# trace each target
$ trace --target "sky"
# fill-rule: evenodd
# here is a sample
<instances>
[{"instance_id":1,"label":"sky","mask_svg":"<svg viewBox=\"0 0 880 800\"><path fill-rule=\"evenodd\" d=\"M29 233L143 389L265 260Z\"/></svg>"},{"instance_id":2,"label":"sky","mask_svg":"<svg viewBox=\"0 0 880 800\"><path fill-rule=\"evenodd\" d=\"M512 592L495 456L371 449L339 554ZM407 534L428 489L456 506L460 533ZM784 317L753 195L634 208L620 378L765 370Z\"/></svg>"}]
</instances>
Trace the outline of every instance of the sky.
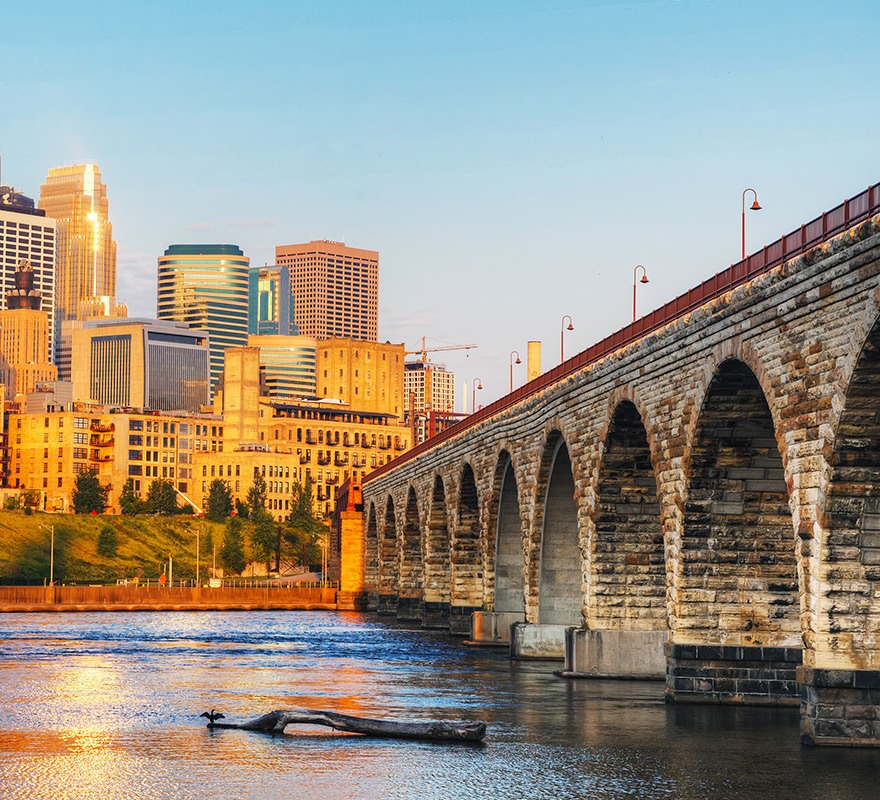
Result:
<instances>
[{"instance_id":1,"label":"sky","mask_svg":"<svg viewBox=\"0 0 880 800\"><path fill-rule=\"evenodd\" d=\"M464 401L485 405L508 391L513 350L525 357L529 339L543 342L542 370L558 365L563 317L571 316L574 329L564 335L567 358L630 322L634 266L644 264L650 283L638 287L639 313L647 313L740 259L742 190L754 187L763 210L747 214L747 250L755 251L879 180L880 104L879 4L874 0L434 0L289 0L285 1L5 2L0 10L0 149L2 180L35 199L50 167L95 161L107 187L118 258L118 295L134 316L155 316L157 258L169 244L214 242L239 244L255 265L274 262L274 246L327 238L380 252L379 338L416 348L475 343L478 348L431 353L457 373L459 411ZM514 386L525 382L525 363L514 368Z\"/></svg>"}]
</instances>

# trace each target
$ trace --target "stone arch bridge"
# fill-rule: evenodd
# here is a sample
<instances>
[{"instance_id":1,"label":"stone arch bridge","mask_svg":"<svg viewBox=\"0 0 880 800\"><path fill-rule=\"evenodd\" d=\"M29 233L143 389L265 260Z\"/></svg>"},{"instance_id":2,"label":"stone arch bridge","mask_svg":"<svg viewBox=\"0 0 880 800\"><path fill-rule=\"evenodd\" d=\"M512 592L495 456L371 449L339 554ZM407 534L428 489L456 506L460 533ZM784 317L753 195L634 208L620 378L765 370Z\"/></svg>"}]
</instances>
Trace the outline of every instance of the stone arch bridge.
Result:
<instances>
[{"instance_id":1,"label":"stone arch bridge","mask_svg":"<svg viewBox=\"0 0 880 800\"><path fill-rule=\"evenodd\" d=\"M880 745L880 190L876 185L369 475L364 482L362 588L370 607L485 640L509 641L513 656L564 657L564 674L665 678L667 698L677 701L800 704L805 742Z\"/></svg>"}]
</instances>

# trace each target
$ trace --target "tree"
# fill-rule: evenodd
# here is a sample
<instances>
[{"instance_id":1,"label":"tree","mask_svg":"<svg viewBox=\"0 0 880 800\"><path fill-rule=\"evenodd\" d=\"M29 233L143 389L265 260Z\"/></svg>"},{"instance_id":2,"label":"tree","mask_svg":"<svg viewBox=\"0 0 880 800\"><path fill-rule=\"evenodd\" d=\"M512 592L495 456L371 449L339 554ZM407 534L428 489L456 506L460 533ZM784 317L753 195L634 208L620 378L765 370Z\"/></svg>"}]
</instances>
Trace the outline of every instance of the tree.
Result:
<instances>
[{"instance_id":1,"label":"tree","mask_svg":"<svg viewBox=\"0 0 880 800\"><path fill-rule=\"evenodd\" d=\"M118 536L115 529L109 525L104 525L101 530L98 537L96 547L97 553L101 556L107 558L112 558L116 556L118 545Z\"/></svg>"},{"instance_id":2,"label":"tree","mask_svg":"<svg viewBox=\"0 0 880 800\"><path fill-rule=\"evenodd\" d=\"M220 479L214 479L210 484L208 497L205 510L205 515L208 520L216 522L225 522L230 515L233 509L232 497L229 489L224 481Z\"/></svg>"},{"instance_id":3,"label":"tree","mask_svg":"<svg viewBox=\"0 0 880 800\"><path fill-rule=\"evenodd\" d=\"M147 509L150 513L157 514L174 514L179 512L176 492L172 482L166 479L159 479L153 481L150 486L146 502Z\"/></svg>"},{"instance_id":4,"label":"tree","mask_svg":"<svg viewBox=\"0 0 880 800\"><path fill-rule=\"evenodd\" d=\"M315 516L312 498L312 481L307 478L305 484L295 481L292 486L291 507L292 508L284 534L284 538L303 564L318 563L321 559L321 549L320 540L328 531L327 525Z\"/></svg>"},{"instance_id":5,"label":"tree","mask_svg":"<svg viewBox=\"0 0 880 800\"><path fill-rule=\"evenodd\" d=\"M246 567L246 560L244 555L242 530L244 521L239 517L232 517L227 520L223 544L220 555L223 568L240 575Z\"/></svg>"},{"instance_id":6,"label":"tree","mask_svg":"<svg viewBox=\"0 0 880 800\"><path fill-rule=\"evenodd\" d=\"M122 515L135 515L146 512L146 504L135 492L133 479L129 478L124 486L120 496L120 506Z\"/></svg>"},{"instance_id":7,"label":"tree","mask_svg":"<svg viewBox=\"0 0 880 800\"><path fill-rule=\"evenodd\" d=\"M72 496L73 513L80 514L103 513L108 504L109 487L101 485L94 470L78 474Z\"/></svg>"},{"instance_id":8,"label":"tree","mask_svg":"<svg viewBox=\"0 0 880 800\"><path fill-rule=\"evenodd\" d=\"M254 560L264 562L269 573L269 563L274 553L277 541L277 532L275 520L265 508L258 506L252 515L253 529L251 535L251 547Z\"/></svg>"},{"instance_id":9,"label":"tree","mask_svg":"<svg viewBox=\"0 0 880 800\"><path fill-rule=\"evenodd\" d=\"M261 472L256 472L253 479L253 482L246 495L246 500L249 511L248 515L251 520L256 520L255 515L259 509L265 509L268 491L266 482Z\"/></svg>"}]
</instances>

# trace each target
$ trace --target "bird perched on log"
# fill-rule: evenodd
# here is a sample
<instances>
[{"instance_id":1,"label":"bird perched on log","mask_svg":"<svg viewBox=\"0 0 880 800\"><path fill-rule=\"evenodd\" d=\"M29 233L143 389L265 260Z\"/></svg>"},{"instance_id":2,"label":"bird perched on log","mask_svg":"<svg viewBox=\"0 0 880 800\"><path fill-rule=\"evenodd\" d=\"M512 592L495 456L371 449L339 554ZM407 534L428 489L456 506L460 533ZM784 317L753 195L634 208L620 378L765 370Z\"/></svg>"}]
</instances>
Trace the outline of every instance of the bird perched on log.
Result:
<instances>
[{"instance_id":1,"label":"bird perched on log","mask_svg":"<svg viewBox=\"0 0 880 800\"><path fill-rule=\"evenodd\" d=\"M225 718L223 714L215 711L213 708L210 712L203 712L200 716L209 719L208 726L210 726L214 724L216 720Z\"/></svg>"}]
</instances>

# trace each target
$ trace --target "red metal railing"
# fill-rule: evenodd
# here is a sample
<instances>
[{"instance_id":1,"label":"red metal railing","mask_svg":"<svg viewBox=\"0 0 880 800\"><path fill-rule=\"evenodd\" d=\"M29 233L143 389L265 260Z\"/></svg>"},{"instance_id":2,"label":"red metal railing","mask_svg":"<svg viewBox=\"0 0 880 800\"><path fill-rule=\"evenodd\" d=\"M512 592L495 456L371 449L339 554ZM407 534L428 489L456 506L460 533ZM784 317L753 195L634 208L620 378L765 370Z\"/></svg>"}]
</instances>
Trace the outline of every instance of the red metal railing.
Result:
<instances>
[{"instance_id":1,"label":"red metal railing","mask_svg":"<svg viewBox=\"0 0 880 800\"><path fill-rule=\"evenodd\" d=\"M363 478L364 484L468 429L480 423L623 347L637 340L759 275L766 272L880 212L880 184L873 184L866 190L737 263L669 302L609 336L509 394L502 397L390 462L378 467Z\"/></svg>"}]
</instances>

